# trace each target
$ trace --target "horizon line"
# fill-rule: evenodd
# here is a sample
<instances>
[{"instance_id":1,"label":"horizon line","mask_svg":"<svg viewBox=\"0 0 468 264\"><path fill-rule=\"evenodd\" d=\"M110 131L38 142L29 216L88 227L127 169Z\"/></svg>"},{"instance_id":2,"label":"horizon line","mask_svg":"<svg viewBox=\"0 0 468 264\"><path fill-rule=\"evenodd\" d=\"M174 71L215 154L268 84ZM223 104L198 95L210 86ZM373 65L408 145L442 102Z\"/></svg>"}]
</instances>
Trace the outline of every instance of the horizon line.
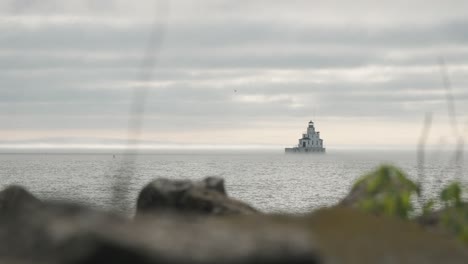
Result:
<instances>
[{"instance_id":1,"label":"horizon line","mask_svg":"<svg viewBox=\"0 0 468 264\"><path fill-rule=\"evenodd\" d=\"M10 151L16 152L31 151L37 151L41 152L46 151L101 151L173 151L188 150L192 151L201 150L242 150L263 151L268 150L272 151L276 150L281 151L292 145L262 144L184 144L180 143L156 144L79 144L73 143L69 144L57 143L35 143L31 144L0 144L0 153L4 153ZM324 146L328 150L411 150L417 150L417 145L375 145L334 145ZM450 148L441 149L439 145L427 145L426 150L435 150L450 151Z\"/></svg>"}]
</instances>

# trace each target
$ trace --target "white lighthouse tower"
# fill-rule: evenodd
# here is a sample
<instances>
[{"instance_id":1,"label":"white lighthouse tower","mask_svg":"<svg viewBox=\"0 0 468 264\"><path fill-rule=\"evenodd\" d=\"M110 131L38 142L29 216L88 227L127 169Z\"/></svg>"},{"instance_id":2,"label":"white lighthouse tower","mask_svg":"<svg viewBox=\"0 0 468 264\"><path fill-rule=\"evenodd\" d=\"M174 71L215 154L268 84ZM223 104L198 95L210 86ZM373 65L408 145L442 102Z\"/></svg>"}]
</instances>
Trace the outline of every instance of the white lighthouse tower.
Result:
<instances>
[{"instance_id":1,"label":"white lighthouse tower","mask_svg":"<svg viewBox=\"0 0 468 264\"><path fill-rule=\"evenodd\" d=\"M320 132L316 131L315 129L314 122L310 121L307 128L307 132L306 132L302 134L302 138L299 139L299 143L296 147L290 148L286 148L285 151L287 153L323 153L325 152L325 148L323 146L323 141L320 137Z\"/></svg>"}]
</instances>

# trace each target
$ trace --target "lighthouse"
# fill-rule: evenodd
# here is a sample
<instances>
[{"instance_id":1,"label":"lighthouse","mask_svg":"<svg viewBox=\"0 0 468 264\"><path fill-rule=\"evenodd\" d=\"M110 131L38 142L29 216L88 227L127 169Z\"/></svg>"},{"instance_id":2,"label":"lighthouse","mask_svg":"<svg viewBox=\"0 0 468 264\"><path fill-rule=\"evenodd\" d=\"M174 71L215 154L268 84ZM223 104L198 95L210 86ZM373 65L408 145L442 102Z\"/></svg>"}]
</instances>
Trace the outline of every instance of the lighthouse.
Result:
<instances>
[{"instance_id":1,"label":"lighthouse","mask_svg":"<svg viewBox=\"0 0 468 264\"><path fill-rule=\"evenodd\" d=\"M302 134L302 138L299 139L298 145L292 148L286 148L285 151L287 153L323 153L325 152L325 148L323 146L323 139L320 138L320 132L315 130L315 126L313 121L309 121L306 132Z\"/></svg>"}]
</instances>

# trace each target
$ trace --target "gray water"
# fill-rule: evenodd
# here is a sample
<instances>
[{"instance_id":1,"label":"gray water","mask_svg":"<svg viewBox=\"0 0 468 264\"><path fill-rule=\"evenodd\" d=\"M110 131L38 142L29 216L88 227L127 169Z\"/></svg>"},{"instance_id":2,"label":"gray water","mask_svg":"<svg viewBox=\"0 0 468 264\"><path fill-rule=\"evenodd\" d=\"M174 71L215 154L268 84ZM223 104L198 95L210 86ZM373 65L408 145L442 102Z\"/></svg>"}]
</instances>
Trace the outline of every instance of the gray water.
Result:
<instances>
[{"instance_id":1,"label":"gray water","mask_svg":"<svg viewBox=\"0 0 468 264\"><path fill-rule=\"evenodd\" d=\"M54 200L58 199L82 203L101 209L115 208L119 209L128 208L127 213L132 214L138 193L151 180L160 177L175 179L200 179L207 176L219 176L225 178L227 191L230 196L245 201L266 212L302 213L321 207L333 205L345 196L356 179L382 163L394 164L405 170L413 180L417 180L417 170L416 153L408 151L331 151L324 155L286 155L280 152L276 153L243 152L225 152L146 154L137 156L135 162L126 165L125 158L119 155L114 159L112 154L0 154L0 187L15 184L23 185L37 196L43 199ZM435 197L443 186L457 177L466 185L468 164L466 159L457 167L451 160L453 153L428 153L424 168L423 191L425 199ZM128 199L124 201L113 201L111 193L112 185L118 175L130 175L127 187Z\"/></svg>"}]
</instances>

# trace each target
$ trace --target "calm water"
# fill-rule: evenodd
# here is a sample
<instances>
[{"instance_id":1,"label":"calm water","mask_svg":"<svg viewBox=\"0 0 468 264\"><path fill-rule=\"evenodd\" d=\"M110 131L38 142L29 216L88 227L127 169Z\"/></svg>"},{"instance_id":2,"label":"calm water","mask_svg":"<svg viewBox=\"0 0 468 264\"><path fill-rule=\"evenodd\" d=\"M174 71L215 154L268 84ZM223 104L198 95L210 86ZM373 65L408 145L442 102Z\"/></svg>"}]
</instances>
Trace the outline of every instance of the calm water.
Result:
<instances>
[{"instance_id":1,"label":"calm water","mask_svg":"<svg viewBox=\"0 0 468 264\"><path fill-rule=\"evenodd\" d=\"M411 178L416 179L417 171L416 156L414 152L378 151L357 152L349 151L335 152L331 151L324 155L285 155L281 153L208 153L139 155L135 161L133 173L130 165L125 167L123 159L119 156L114 159L111 154L0 154L0 187L18 183L26 187L36 195L44 199L62 199L75 201L106 209L116 207L120 209L128 207L130 214L134 209L136 197L143 186L153 179L160 177L176 179L200 179L207 176L220 176L225 178L227 190L230 196L246 201L265 211L298 213L308 211L319 207L333 205L345 196L353 182L361 175L382 163L392 163L406 170ZM432 197L439 192L441 187L456 177L457 172L461 172L462 183L468 184L467 175L468 163L466 158L462 165L457 167L450 160L452 153L428 153L428 159L425 165L425 177L423 183L425 197ZM128 201L111 201L111 185L120 174L132 176L128 184Z\"/></svg>"}]
</instances>

